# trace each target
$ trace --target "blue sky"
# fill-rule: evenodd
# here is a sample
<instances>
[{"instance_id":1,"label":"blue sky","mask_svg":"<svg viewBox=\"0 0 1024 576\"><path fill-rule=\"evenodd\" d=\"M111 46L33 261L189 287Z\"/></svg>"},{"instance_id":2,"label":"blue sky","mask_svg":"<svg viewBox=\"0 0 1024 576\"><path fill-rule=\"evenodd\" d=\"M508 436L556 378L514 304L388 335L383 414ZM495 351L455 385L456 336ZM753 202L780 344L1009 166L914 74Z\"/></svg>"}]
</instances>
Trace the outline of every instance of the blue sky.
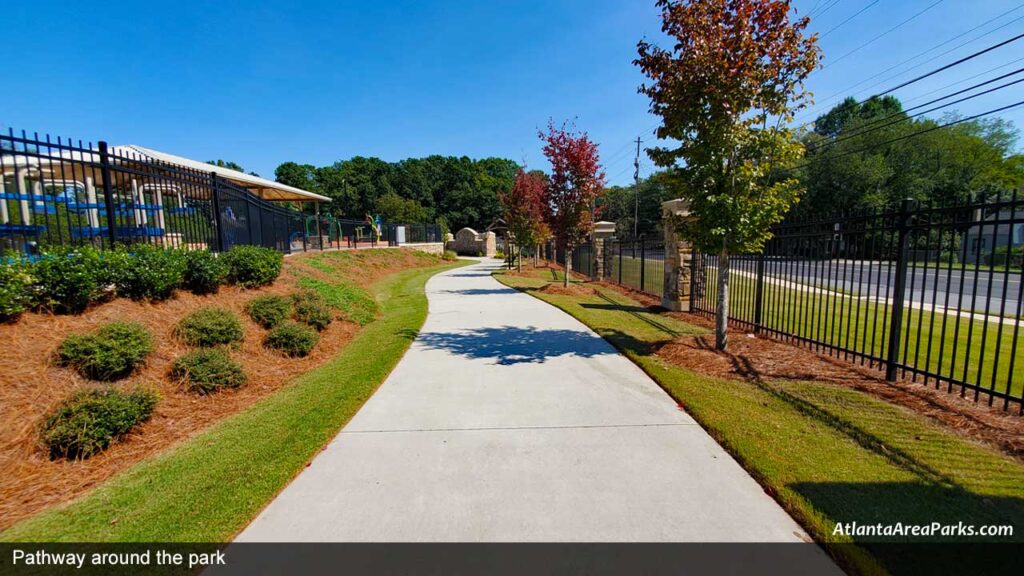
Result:
<instances>
[{"instance_id":1,"label":"blue sky","mask_svg":"<svg viewBox=\"0 0 1024 576\"><path fill-rule=\"evenodd\" d=\"M632 63L637 39L661 35L657 9L647 0L421 2L192 2L182 0L174 3L16 2L4 6L5 88L0 93L0 126L118 144L134 143L201 160L224 158L270 178L276 165L287 160L323 165L358 154L392 160L433 154L506 157L544 167L536 132L549 118L573 118L599 142L611 184L627 183L632 177L630 140L640 135L648 142L655 122L635 87L643 80ZM827 64L933 4L936 0L882 0L821 40L827 63L808 82L823 112L838 100L833 94L865 96L1024 31L1024 5L1014 0L943 0L901 28L831 65ZM1023 40L895 93L901 98L927 100L922 94L1005 64L974 82L1024 66L1024 44ZM810 28L825 33L873 0L797 0L798 12L819 11ZM1024 89L1007 89L956 107L966 115L1022 100ZM1020 5L1018 10L858 87L851 86ZM1024 107L1003 115L1024 127ZM927 64L922 62L963 43L967 44ZM651 172L650 162L643 158L642 174Z\"/></svg>"}]
</instances>

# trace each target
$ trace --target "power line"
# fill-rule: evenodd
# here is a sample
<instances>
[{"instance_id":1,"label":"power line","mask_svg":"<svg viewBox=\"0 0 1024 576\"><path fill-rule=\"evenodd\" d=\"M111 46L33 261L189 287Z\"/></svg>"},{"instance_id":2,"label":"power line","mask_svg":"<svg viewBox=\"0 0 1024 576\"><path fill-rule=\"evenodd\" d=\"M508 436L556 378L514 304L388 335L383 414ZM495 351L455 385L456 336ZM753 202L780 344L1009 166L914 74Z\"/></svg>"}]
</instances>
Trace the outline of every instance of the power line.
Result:
<instances>
[{"instance_id":1,"label":"power line","mask_svg":"<svg viewBox=\"0 0 1024 576\"><path fill-rule=\"evenodd\" d=\"M840 0L834 0L830 3L825 4L827 5L822 6L822 9L815 14L815 12L813 9L808 13L808 17L819 17L833 7L838 4Z\"/></svg>"},{"instance_id":2,"label":"power line","mask_svg":"<svg viewBox=\"0 0 1024 576\"><path fill-rule=\"evenodd\" d=\"M916 101L947 89L964 83L987 74L1010 66L1024 61L1024 57L1022 57L1007 63L999 65L968 77L929 91L923 93L908 99L903 103L908 103Z\"/></svg>"},{"instance_id":3,"label":"power line","mask_svg":"<svg viewBox=\"0 0 1024 576\"><path fill-rule=\"evenodd\" d=\"M857 153L859 153L904 140L973 120L1024 105L1024 100L1012 104L984 112L931 127L882 142L857 149L830 155L827 154L793 168L794 170L808 166L817 160L824 159L834 159Z\"/></svg>"},{"instance_id":4,"label":"power line","mask_svg":"<svg viewBox=\"0 0 1024 576\"><path fill-rule=\"evenodd\" d=\"M942 47L1016 11L1024 7L1023 3L1016 7L1006 11L977 25L972 28L943 41L909 58L903 60L877 73L832 94L817 104L814 108L819 108L822 104L829 102L870 81ZM932 57L903 71L883 79L855 93L863 92L935 60L989 35L1016 22L1024 17L1020 17L1004 24ZM799 116L796 120L801 120L817 113L812 109Z\"/></svg>"},{"instance_id":5,"label":"power line","mask_svg":"<svg viewBox=\"0 0 1024 576\"><path fill-rule=\"evenodd\" d=\"M970 60L1014 42L1024 37L1024 32L1014 37L962 58L958 60L900 84L885 91L877 94L874 96L883 96L908 85L912 84Z\"/></svg>"},{"instance_id":6,"label":"power line","mask_svg":"<svg viewBox=\"0 0 1024 576\"><path fill-rule=\"evenodd\" d=\"M905 116L905 113L951 97L999 79L994 80L974 86L956 93L939 98L918 106L880 118L843 135L836 139L809 148L809 150L814 151L830 147L847 140L922 116L929 113L991 93L1024 82L1023 78L950 102L946 103L910 116ZM897 120L886 124L876 125L898 116ZM1024 67L1016 72L1003 76L1010 76L1024 71Z\"/></svg>"},{"instance_id":7,"label":"power line","mask_svg":"<svg viewBox=\"0 0 1024 576\"><path fill-rule=\"evenodd\" d=\"M822 39L849 22L873 6L877 4L880 0L874 0L874 1L862 8L858 11L830 29L819 36L819 40Z\"/></svg>"},{"instance_id":8,"label":"power line","mask_svg":"<svg viewBox=\"0 0 1024 576\"><path fill-rule=\"evenodd\" d=\"M844 54L831 63L833 66L840 61L889 34L898 29L922 15L945 0L936 0L934 3L884 32L878 35L854 49Z\"/></svg>"}]
</instances>

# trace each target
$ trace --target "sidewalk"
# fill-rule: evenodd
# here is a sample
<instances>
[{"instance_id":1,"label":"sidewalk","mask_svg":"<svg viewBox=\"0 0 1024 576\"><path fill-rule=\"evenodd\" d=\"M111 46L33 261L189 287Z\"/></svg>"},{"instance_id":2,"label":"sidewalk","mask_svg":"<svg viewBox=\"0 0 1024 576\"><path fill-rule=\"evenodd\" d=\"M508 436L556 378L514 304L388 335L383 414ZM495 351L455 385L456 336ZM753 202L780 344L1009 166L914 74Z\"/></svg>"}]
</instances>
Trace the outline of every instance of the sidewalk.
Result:
<instances>
[{"instance_id":1,"label":"sidewalk","mask_svg":"<svg viewBox=\"0 0 1024 576\"><path fill-rule=\"evenodd\" d=\"M242 532L237 541L376 541L684 541L795 542L807 538L802 530L758 484L645 374L594 333L568 315L528 295L506 288L490 277L493 261L439 274L426 285L431 310L422 331L389 378L329 446Z\"/></svg>"}]
</instances>

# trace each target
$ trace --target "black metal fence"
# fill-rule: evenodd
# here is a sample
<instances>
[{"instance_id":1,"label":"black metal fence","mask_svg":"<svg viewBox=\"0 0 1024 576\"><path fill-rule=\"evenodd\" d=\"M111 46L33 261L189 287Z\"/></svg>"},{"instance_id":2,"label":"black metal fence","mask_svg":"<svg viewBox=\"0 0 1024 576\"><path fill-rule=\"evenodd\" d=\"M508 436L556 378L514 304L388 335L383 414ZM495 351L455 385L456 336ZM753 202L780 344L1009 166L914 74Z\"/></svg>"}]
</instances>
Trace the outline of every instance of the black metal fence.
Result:
<instances>
[{"instance_id":1,"label":"black metal fence","mask_svg":"<svg viewBox=\"0 0 1024 576\"><path fill-rule=\"evenodd\" d=\"M663 295L664 287L665 249L663 239L642 237L635 239L605 239L604 250L604 261L605 279L610 282L659 297Z\"/></svg>"},{"instance_id":2,"label":"black metal fence","mask_svg":"<svg viewBox=\"0 0 1024 576\"><path fill-rule=\"evenodd\" d=\"M10 131L0 136L0 252L34 253L57 246L89 244L107 248L119 243L146 242L170 248L176 247L222 251L242 243L274 248L286 253L298 250L389 245L410 242L442 242L440 226L433 224L371 224L365 221L340 219L327 215L306 215L289 203L271 202L257 197L246 188L215 173L163 162L131 147L111 147L101 140L98 144Z\"/></svg>"},{"instance_id":3,"label":"black metal fence","mask_svg":"<svg viewBox=\"0 0 1024 576\"><path fill-rule=\"evenodd\" d=\"M1024 299L1021 264L1024 251L1024 202L1016 192L945 207L920 206L909 200L896 209L788 221L774 227L774 236L762 253L730 257L730 320L744 327L792 341L884 371L888 379L905 378L1010 409L1012 403L1024 415L1024 367L1017 358L1024 353L1021 316ZM695 253L691 277L692 307L696 312L714 315L717 299L718 256Z\"/></svg>"}]
</instances>

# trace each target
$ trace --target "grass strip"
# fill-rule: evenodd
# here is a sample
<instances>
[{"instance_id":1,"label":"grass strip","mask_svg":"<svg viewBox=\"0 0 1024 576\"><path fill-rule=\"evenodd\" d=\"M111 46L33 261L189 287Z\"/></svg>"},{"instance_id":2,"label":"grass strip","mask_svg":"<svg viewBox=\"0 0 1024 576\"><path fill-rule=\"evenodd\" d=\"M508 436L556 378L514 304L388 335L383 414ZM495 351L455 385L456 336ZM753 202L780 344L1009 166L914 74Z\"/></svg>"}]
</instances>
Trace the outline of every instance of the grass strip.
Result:
<instances>
[{"instance_id":1,"label":"grass strip","mask_svg":"<svg viewBox=\"0 0 1024 576\"><path fill-rule=\"evenodd\" d=\"M615 290L599 288L596 295L578 296L550 294L535 290L551 280L549 272L538 272L536 279L497 274L503 284L519 288L567 312L595 330L651 376L757 479L766 490L823 545L844 568L855 574L996 573L1009 567L988 564L1004 559L973 554L962 543L994 541L1017 547L1024 539L1024 465L991 448L966 439L920 415L870 395L823 381L735 381L709 377L669 364L653 353L658 344L702 329L654 312ZM918 538L852 537L833 534L837 522L862 524L924 524L1013 525L1013 538L992 539L951 536ZM908 547L897 543L945 543Z\"/></svg>"},{"instance_id":2,"label":"grass strip","mask_svg":"<svg viewBox=\"0 0 1024 576\"><path fill-rule=\"evenodd\" d=\"M0 532L0 541L43 542L217 542L230 540L275 496L363 405L400 359L427 315L426 281L436 273L465 263L407 270L387 277L373 287L382 315L359 331L356 337L332 361L304 375L284 389L176 447L136 465L71 504L44 512Z\"/></svg>"}]
</instances>

